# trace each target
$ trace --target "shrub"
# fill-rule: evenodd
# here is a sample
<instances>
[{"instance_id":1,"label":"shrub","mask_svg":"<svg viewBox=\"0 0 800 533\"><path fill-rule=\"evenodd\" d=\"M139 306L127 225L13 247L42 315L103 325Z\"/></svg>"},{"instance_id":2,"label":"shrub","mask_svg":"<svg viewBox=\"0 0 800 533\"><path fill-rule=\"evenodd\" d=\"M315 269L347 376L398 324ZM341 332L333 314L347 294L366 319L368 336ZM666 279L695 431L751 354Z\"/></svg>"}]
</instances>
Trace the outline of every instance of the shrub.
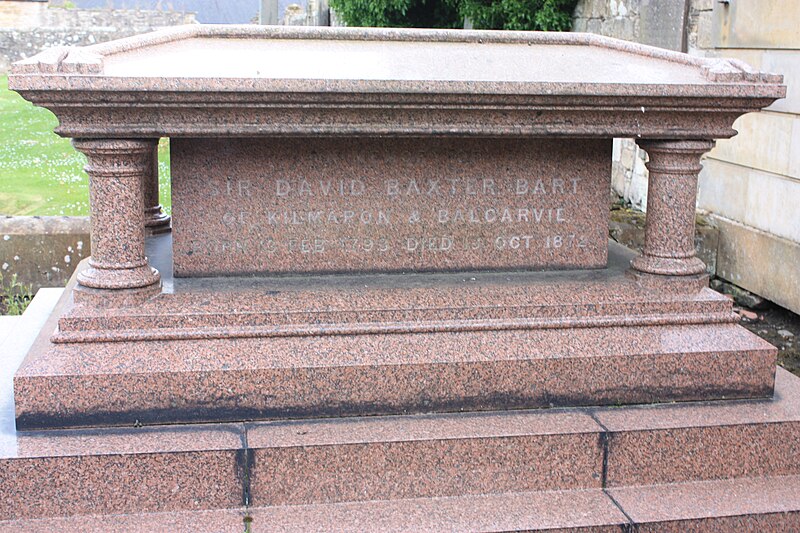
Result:
<instances>
[{"instance_id":1,"label":"shrub","mask_svg":"<svg viewBox=\"0 0 800 533\"><path fill-rule=\"evenodd\" d=\"M32 287L19 282L16 273L12 275L8 283L4 283L4 279L2 273L0 273L0 315L22 315L28 305L33 298Z\"/></svg>"},{"instance_id":2,"label":"shrub","mask_svg":"<svg viewBox=\"0 0 800 533\"><path fill-rule=\"evenodd\" d=\"M470 19L474 28L480 29L532 30L561 31L569 30L571 25L571 15L578 0L331 0L330 5L348 26L390 27L445 28L462 28L465 17Z\"/></svg>"}]
</instances>

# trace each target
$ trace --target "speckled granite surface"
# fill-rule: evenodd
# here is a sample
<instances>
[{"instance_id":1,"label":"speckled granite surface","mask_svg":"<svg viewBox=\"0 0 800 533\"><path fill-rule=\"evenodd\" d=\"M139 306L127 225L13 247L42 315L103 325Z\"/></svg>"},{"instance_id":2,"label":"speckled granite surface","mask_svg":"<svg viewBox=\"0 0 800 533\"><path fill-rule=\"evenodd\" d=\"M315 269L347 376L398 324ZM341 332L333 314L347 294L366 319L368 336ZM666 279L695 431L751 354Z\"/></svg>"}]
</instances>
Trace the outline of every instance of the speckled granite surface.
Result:
<instances>
[{"instance_id":1,"label":"speckled granite surface","mask_svg":"<svg viewBox=\"0 0 800 533\"><path fill-rule=\"evenodd\" d=\"M450 522L455 530L503 531L585 527L592 531L612 531L629 518L650 530L678 530L690 526L712 531L737 525L771 531L787 531L797 523L800 452L800 379L779 369L774 399L707 402L639 407L558 409L504 412L349 418L233 424L22 432L5 429L0 444L0 530L143 531L170 524L177 530L240 531L246 515L252 519L252 531L303 530L396 530L437 531ZM10 381L4 380L2 393L11 394Z\"/></svg>"},{"instance_id":2,"label":"speckled granite surface","mask_svg":"<svg viewBox=\"0 0 800 533\"><path fill-rule=\"evenodd\" d=\"M719 138L734 135L731 125L738 114L764 107L786 93L780 76L757 72L735 60L699 58L595 35L512 32L338 28L296 28L200 25L177 28L90 47L53 49L14 65L8 82L11 88L53 110L60 119L59 131L70 137L133 137L278 134L283 135L506 135L627 136L679 139Z\"/></svg>"},{"instance_id":3,"label":"speckled granite surface","mask_svg":"<svg viewBox=\"0 0 800 533\"><path fill-rule=\"evenodd\" d=\"M799 505L780 491L797 488L800 381L779 370L775 378L775 349L735 324L730 302L709 291L691 239L699 159L741 114L762 108L786 94L781 78L728 59L702 59L587 34L190 26L84 48L56 48L14 65L9 84L34 103L51 109L59 119L58 131L88 156L94 246L15 378L17 424L21 428L115 425L120 427L18 432L9 427L0 438L0 528L138 531L162 524L195 530L676 530L725 528L793 528ZM644 254L632 259L606 247L603 191L607 190L607 164L601 161L612 137L634 137L649 152L650 190ZM353 276L197 280L174 277L168 239L144 241L148 224L164 222L153 198L153 151L160 136L175 141L175 274L317 273L347 271ZM425 255L413 259L381 245L380 238L419 239ZM328 226L356 219L360 223L347 230L302 226L326 211ZM352 238L361 246L324 258L330 240ZM527 255L507 254L495 246L539 242ZM645 407L580 406L723 399ZM543 232L521 232L526 221L541 215ZM271 220L290 222L273 235L262 224ZM507 227L466 229L468 219ZM268 239L290 246L292 254L270 250ZM528 191L551 198L517 204ZM509 272L512 270L583 268L565 272ZM447 196L436 181L456 177ZM376 274L375 272L449 271L441 274ZM408 220L378 232L377 221ZM572 406L570 409L523 410L534 407ZM427 198L401 201L425 189ZM492 269L495 273L471 273L464 269ZM257 188L274 185L274 197Z\"/></svg>"},{"instance_id":4,"label":"speckled granite surface","mask_svg":"<svg viewBox=\"0 0 800 533\"><path fill-rule=\"evenodd\" d=\"M148 240L148 257L164 276L162 287L150 287L137 291L97 291L77 286L58 320L58 329L52 340L57 343L114 341L163 340L334 335L369 333L420 333L438 331L474 331L580 327L641 326L732 323L737 320L729 299L704 287L707 280L704 276L648 276L648 281L629 274L629 263L634 253L610 241L608 268L557 272L468 272L395 275L371 274L263 277L175 278L171 273L172 260L169 236L161 236Z\"/></svg>"},{"instance_id":5,"label":"speckled granite surface","mask_svg":"<svg viewBox=\"0 0 800 533\"><path fill-rule=\"evenodd\" d=\"M18 372L15 381L18 424L23 428L212 421L522 408L770 396L774 377L775 349L734 323L729 300L707 289L699 292L667 292L638 288L637 281L624 273L629 254L612 245L611 268L596 271L458 275L345 277L250 280L174 279L169 276L168 257L157 250L170 239L164 236L149 240L149 255L164 274L165 290L153 292L144 303L106 295L107 291L77 290L67 297L46 331L54 331L56 318L61 325L55 344L46 332Z\"/></svg>"},{"instance_id":6,"label":"speckled granite surface","mask_svg":"<svg viewBox=\"0 0 800 533\"><path fill-rule=\"evenodd\" d=\"M290 139L284 140L226 139L174 140L171 145L173 193L173 258L175 276L222 276L277 273L396 272L474 270L526 270L604 268L606 263L611 140L478 139Z\"/></svg>"},{"instance_id":7,"label":"speckled granite surface","mask_svg":"<svg viewBox=\"0 0 800 533\"><path fill-rule=\"evenodd\" d=\"M380 417L362 417L241 424L187 425L18 432L5 423L0 436L0 531L149 531L166 528L176 531L243 531L246 517L252 531L410 531L475 530L618 531L621 524L635 523L646 531L716 531L739 527L762 531L791 531L798 523L800 478L797 430L800 425L800 379L779 369L774 400L725 401L639 407L565 409ZM11 393L10 372L0 381L0 393L7 400ZM2 402L10 412L12 402Z\"/></svg>"},{"instance_id":8,"label":"speckled granite surface","mask_svg":"<svg viewBox=\"0 0 800 533\"><path fill-rule=\"evenodd\" d=\"M758 72L736 60L699 58L598 36L564 33L324 28L287 29L264 27L199 25L175 28L85 48L56 48L14 64L9 86L59 117L58 133L74 138L89 160L93 216L99 239L92 268L83 272L82 285L107 289L134 288L159 283L142 252L144 233L142 186L149 181L152 152L142 147L162 136L195 139L176 143L176 272L181 275L281 272L442 270L472 268L540 268L599 267L603 266L602 194L583 194L544 204L520 207L507 196L499 205L463 205L458 195L437 200L429 197L418 210L396 199L371 194L396 179L407 182L439 168L433 177L480 181L483 192L504 191L510 179L526 176L522 165L544 181L582 179L581 191L603 191L608 167L573 155L574 144L583 143L583 154L599 155L600 144L614 137L634 137L651 149L651 190L645 254L633 264L635 270L658 275L696 275L704 270L691 249L690 223L700 157L716 139L735 135L732 124L739 115L762 108L786 94L781 75ZM306 177L349 182L349 202L312 202L306 207L336 218L360 219L369 206L371 220L391 220L387 206L394 205L396 222L384 232L366 223L349 232L327 227L313 231L282 227L277 236L262 227L272 207L296 218L299 206L284 197L278 206L255 189L274 184L278 193L304 189L300 183L281 188L280 183ZM451 211L476 209L485 218L513 220L512 211L552 210L564 231L491 232L450 224ZM274 153L269 141L229 141L227 137L291 137L305 137L311 154L299 151L296 169L278 165L286 153ZM219 214L223 196L189 184L229 185L237 180L240 207ZM359 138L378 161L349 153L351 141L320 139L325 136ZM516 144L544 137L544 153L507 153ZM539 243L528 254L508 253L519 241ZM396 239L430 253L399 254ZM444 226L431 218L430 208L448 212ZM397 137L425 138L404 145ZM244 194L241 185L249 180L253 187Z\"/></svg>"},{"instance_id":9,"label":"speckled granite surface","mask_svg":"<svg viewBox=\"0 0 800 533\"><path fill-rule=\"evenodd\" d=\"M302 505L199 511L80 516L64 518L0 521L0 531L12 533L22 530L32 533L59 531L66 533L150 532L164 530L191 533L231 533L324 532L333 531L349 533L374 532L476 532L545 531L551 533L617 533L636 527L636 531L657 532L700 532L743 531L784 533L797 530L800 520L797 501L784 495L800 488L800 477L763 479L634 488L624 495L633 500L614 500L603 490L558 491L347 503ZM670 506L666 516L648 512L647 506L661 507L664 503ZM718 500L706 510L702 506L710 492ZM630 512L636 519L630 520L622 512ZM740 497L728 498L733 490ZM626 501L621 509L618 501Z\"/></svg>"}]
</instances>

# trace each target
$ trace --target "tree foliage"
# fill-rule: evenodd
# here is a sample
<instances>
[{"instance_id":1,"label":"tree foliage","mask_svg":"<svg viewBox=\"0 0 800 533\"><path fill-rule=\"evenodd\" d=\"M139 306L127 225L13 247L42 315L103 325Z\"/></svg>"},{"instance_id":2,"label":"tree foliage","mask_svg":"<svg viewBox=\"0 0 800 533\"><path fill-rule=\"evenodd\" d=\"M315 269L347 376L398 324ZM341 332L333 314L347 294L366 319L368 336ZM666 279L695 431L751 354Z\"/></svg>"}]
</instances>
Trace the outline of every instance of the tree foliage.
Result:
<instances>
[{"instance_id":1,"label":"tree foliage","mask_svg":"<svg viewBox=\"0 0 800 533\"><path fill-rule=\"evenodd\" d=\"M568 31L571 26L571 15L577 2L576 0L462 0L460 7L461 14L471 20L474 28L483 29L526 30L559 31Z\"/></svg>"},{"instance_id":2,"label":"tree foliage","mask_svg":"<svg viewBox=\"0 0 800 533\"><path fill-rule=\"evenodd\" d=\"M465 17L471 21L474 28L483 29L566 31L571 27L571 15L578 0L330 0L330 5L348 26L440 28L459 28L463 27Z\"/></svg>"}]
</instances>

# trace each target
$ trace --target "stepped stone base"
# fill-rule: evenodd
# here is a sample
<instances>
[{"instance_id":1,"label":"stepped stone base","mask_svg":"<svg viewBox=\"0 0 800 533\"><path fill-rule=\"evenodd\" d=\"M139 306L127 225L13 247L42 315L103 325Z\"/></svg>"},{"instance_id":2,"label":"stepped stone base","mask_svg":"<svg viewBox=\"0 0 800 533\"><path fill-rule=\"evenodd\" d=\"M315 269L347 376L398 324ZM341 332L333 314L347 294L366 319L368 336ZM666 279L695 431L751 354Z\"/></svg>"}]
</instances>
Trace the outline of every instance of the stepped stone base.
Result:
<instances>
[{"instance_id":1,"label":"stepped stone base","mask_svg":"<svg viewBox=\"0 0 800 533\"><path fill-rule=\"evenodd\" d=\"M770 397L773 389L776 349L736 324L730 300L702 286L703 279L655 281L629 275L630 252L617 245L610 245L610 268L600 271L385 275L326 278L174 279L169 273L169 235L152 239L150 254L164 276L164 289L115 292L71 287L15 377L17 426L23 429L401 414Z\"/></svg>"},{"instance_id":2,"label":"stepped stone base","mask_svg":"<svg viewBox=\"0 0 800 533\"><path fill-rule=\"evenodd\" d=\"M557 409L336 418L217 424L22 431L5 426L0 442L0 531L245 531L420 531L795 531L800 522L800 379L778 368L773 398L621 407L578 407ZM1 392L6 400L11 393L10 375L4 377Z\"/></svg>"}]
</instances>

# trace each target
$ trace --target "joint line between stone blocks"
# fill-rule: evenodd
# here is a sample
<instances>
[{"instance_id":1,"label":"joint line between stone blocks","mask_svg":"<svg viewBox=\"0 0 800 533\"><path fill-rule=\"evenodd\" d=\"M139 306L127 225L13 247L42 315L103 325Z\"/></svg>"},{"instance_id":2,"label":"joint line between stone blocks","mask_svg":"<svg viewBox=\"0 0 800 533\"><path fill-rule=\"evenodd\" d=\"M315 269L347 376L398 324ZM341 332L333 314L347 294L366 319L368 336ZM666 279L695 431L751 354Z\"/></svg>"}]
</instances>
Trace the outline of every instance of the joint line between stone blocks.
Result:
<instances>
[{"instance_id":1,"label":"joint line between stone blocks","mask_svg":"<svg viewBox=\"0 0 800 533\"><path fill-rule=\"evenodd\" d=\"M246 508L251 507L251 485L252 475L254 468L254 450L250 449L248 441L248 432L246 424L242 424L242 446L237 452L236 460L237 464L237 469L242 485L242 505Z\"/></svg>"},{"instance_id":2,"label":"joint line between stone blocks","mask_svg":"<svg viewBox=\"0 0 800 533\"><path fill-rule=\"evenodd\" d=\"M602 431L599 433L599 437L602 448L601 486L604 491L607 486L607 471L608 467L609 445L611 433L608 429L600 420L592 410L585 411L600 427Z\"/></svg>"}]
</instances>

